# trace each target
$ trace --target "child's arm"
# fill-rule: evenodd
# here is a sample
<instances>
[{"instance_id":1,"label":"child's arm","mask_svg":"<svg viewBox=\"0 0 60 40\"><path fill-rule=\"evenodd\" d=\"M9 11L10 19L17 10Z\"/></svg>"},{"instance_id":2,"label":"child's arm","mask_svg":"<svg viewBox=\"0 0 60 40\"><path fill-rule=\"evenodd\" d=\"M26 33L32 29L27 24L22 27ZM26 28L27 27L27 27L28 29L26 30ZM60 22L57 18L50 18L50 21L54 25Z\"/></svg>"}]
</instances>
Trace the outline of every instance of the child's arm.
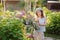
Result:
<instances>
[{"instance_id":1,"label":"child's arm","mask_svg":"<svg viewBox=\"0 0 60 40\"><path fill-rule=\"evenodd\" d=\"M44 19L44 23L42 24L38 24L41 26L46 26L46 19Z\"/></svg>"}]
</instances>

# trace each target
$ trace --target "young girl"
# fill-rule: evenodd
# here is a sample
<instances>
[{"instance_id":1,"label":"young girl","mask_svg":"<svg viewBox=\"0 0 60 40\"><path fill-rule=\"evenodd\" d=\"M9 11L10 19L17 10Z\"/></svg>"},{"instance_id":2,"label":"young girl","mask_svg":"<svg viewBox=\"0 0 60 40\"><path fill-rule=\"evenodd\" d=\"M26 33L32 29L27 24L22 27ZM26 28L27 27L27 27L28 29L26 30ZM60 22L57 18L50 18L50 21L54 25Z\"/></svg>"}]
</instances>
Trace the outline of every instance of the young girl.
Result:
<instances>
[{"instance_id":1,"label":"young girl","mask_svg":"<svg viewBox=\"0 0 60 40\"><path fill-rule=\"evenodd\" d=\"M43 10L41 8L37 8L36 10L37 22L39 26L39 29L34 31L36 31L35 35L37 36L34 36L34 40L44 40L44 35L46 22L46 18L43 13Z\"/></svg>"}]
</instances>

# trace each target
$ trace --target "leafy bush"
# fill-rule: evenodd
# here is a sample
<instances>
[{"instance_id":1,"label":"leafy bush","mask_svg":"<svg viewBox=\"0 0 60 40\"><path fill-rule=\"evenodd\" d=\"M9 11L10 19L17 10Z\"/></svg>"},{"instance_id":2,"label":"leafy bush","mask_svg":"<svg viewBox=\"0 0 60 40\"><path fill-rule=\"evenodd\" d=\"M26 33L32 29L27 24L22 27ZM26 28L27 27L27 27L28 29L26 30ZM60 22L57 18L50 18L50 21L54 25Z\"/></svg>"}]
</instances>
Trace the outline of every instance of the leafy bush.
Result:
<instances>
[{"instance_id":1,"label":"leafy bush","mask_svg":"<svg viewBox=\"0 0 60 40\"><path fill-rule=\"evenodd\" d=\"M38 0L37 5L38 6L43 6L47 4L47 0Z\"/></svg>"},{"instance_id":2,"label":"leafy bush","mask_svg":"<svg viewBox=\"0 0 60 40\"><path fill-rule=\"evenodd\" d=\"M46 32L49 33L60 35L60 12L51 12L51 14L50 12L48 16L47 14L47 23Z\"/></svg>"},{"instance_id":3,"label":"leafy bush","mask_svg":"<svg viewBox=\"0 0 60 40\"><path fill-rule=\"evenodd\" d=\"M0 40L26 40L25 33L25 25L23 23L23 19L13 18L6 18L8 17L4 18L6 17L2 18L1 16L0 25Z\"/></svg>"}]
</instances>

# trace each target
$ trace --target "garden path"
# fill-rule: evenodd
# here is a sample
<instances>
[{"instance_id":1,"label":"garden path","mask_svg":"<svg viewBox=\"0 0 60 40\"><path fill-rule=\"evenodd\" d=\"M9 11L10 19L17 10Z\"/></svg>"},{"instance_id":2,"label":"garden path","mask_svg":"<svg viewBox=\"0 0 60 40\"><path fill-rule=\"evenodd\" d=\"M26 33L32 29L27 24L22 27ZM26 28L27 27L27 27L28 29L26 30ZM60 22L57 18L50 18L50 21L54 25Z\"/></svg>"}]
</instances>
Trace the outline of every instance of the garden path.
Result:
<instances>
[{"instance_id":1,"label":"garden path","mask_svg":"<svg viewBox=\"0 0 60 40\"><path fill-rule=\"evenodd\" d=\"M45 40L60 40L60 39L53 38L49 37L45 37Z\"/></svg>"}]
</instances>

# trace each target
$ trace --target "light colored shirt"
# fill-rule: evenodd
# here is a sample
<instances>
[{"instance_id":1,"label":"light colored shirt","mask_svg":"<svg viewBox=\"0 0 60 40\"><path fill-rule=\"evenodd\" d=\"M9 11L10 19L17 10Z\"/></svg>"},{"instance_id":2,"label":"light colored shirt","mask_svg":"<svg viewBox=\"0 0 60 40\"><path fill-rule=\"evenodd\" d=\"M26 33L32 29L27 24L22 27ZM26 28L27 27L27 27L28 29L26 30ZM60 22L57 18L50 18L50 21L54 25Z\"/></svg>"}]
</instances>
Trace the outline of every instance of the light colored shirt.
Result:
<instances>
[{"instance_id":1,"label":"light colored shirt","mask_svg":"<svg viewBox=\"0 0 60 40\"><path fill-rule=\"evenodd\" d=\"M40 32L45 32L46 31L45 26L39 26L39 30L36 31ZM46 17L45 19L45 17L43 18L39 18L39 24L45 24Z\"/></svg>"}]
</instances>

